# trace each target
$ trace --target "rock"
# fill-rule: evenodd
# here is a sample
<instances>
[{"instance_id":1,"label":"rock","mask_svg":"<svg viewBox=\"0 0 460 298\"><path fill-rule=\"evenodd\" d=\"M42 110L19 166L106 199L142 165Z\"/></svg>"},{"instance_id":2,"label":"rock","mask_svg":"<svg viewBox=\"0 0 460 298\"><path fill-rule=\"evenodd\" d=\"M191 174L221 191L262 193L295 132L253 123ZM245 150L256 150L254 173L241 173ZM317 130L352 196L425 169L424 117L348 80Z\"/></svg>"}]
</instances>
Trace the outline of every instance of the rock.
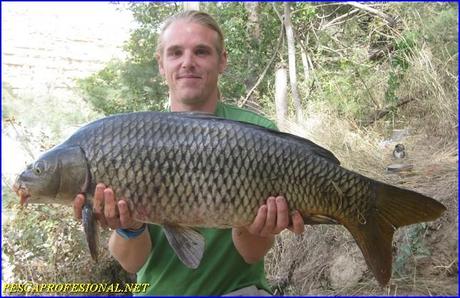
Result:
<instances>
[{"instance_id":1,"label":"rock","mask_svg":"<svg viewBox=\"0 0 460 298\"><path fill-rule=\"evenodd\" d=\"M334 289L339 289L348 288L353 286L357 284L362 277L366 269L364 261L360 262L355 260L354 256L348 255L338 255L332 262L330 270L330 278L331 284Z\"/></svg>"},{"instance_id":2,"label":"rock","mask_svg":"<svg viewBox=\"0 0 460 298\"><path fill-rule=\"evenodd\" d=\"M387 172L391 172L393 172L391 173L406 171L411 171L414 167L414 165L412 164L391 164L386 167Z\"/></svg>"}]
</instances>

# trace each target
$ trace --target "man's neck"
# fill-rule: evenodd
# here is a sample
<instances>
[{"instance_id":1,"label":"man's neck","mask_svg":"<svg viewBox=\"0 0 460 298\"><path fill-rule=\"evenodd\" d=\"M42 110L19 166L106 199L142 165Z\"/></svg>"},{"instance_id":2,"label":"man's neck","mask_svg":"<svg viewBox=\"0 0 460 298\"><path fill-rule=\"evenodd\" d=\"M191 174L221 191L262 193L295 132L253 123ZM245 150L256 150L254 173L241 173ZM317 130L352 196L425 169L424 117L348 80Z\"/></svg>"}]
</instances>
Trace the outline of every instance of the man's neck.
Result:
<instances>
[{"instance_id":1,"label":"man's neck","mask_svg":"<svg viewBox=\"0 0 460 298\"><path fill-rule=\"evenodd\" d=\"M171 106L170 110L173 112L189 112L196 111L210 113L214 113L216 109L217 105L217 99L215 100L210 100L205 102L201 104L192 105L190 104L186 104L172 100L171 101Z\"/></svg>"}]
</instances>

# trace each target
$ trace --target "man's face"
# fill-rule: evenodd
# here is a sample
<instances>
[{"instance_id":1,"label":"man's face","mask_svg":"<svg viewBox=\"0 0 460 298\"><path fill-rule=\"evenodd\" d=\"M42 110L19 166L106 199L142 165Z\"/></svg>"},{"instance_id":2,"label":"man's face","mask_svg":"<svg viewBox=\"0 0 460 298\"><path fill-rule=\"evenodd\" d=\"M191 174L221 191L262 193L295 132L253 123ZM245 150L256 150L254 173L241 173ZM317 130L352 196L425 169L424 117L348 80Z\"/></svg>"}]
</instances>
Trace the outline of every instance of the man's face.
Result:
<instances>
[{"instance_id":1,"label":"man's face","mask_svg":"<svg viewBox=\"0 0 460 298\"><path fill-rule=\"evenodd\" d=\"M166 79L169 88L172 104L177 103L183 106L199 107L210 101L217 100L218 93L217 84L219 74L223 72L226 66L227 60L226 53L217 53L216 47L218 40L218 33L200 24L184 21L177 21L170 25L163 34L163 51L158 59L160 72Z\"/></svg>"}]
</instances>

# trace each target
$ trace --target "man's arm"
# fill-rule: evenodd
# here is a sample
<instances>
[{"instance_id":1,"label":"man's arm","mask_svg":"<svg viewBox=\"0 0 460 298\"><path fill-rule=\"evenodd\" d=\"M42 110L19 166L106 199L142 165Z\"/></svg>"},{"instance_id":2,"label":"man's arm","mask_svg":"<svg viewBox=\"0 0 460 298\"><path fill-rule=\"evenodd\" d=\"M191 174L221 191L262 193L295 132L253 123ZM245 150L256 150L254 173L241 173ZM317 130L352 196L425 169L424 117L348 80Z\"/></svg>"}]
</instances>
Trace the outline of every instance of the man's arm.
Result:
<instances>
[{"instance_id":1,"label":"man's arm","mask_svg":"<svg viewBox=\"0 0 460 298\"><path fill-rule=\"evenodd\" d=\"M113 229L121 228L135 230L140 228L143 224L133 220L125 200L121 200L117 203L112 189L106 188L104 184L98 184L95 191L93 205L93 210L95 215L102 227L109 227ZM126 239L121 236L114 230L109 240L109 251L125 270L132 273L136 273L144 265L147 260L152 248L151 238L147 226L141 235L130 239ZM78 194L74 201L74 213L76 218L81 219L82 210L85 200L84 195Z\"/></svg>"},{"instance_id":2,"label":"man's arm","mask_svg":"<svg viewBox=\"0 0 460 298\"><path fill-rule=\"evenodd\" d=\"M152 248L150 235L148 231L148 227L146 227L142 234L134 238L130 239L125 239L119 235L116 231L113 232L109 240L109 245L108 243L109 250L112 255L120 264L125 270L131 273L135 273L139 271L142 266L144 265L148 258Z\"/></svg>"},{"instance_id":3,"label":"man's arm","mask_svg":"<svg viewBox=\"0 0 460 298\"><path fill-rule=\"evenodd\" d=\"M255 263L265 256L265 255L272 246L274 241L274 236L287 228L297 234L303 233L304 229L304 222L300 213L296 211L292 216L292 227L289 227L289 212L287 204L283 197L269 197L265 205L260 207L253 223L247 227L233 228L232 233L233 241L236 248L247 264L251 264Z\"/></svg>"}]
</instances>

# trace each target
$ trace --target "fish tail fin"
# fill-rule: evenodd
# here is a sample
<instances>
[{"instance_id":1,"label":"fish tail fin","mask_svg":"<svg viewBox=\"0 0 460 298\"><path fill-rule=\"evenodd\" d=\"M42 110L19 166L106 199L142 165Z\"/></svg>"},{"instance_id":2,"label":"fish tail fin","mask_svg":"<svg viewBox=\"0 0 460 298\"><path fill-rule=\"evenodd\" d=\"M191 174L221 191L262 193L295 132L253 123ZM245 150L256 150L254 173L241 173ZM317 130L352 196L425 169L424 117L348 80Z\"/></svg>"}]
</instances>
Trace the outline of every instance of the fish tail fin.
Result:
<instances>
[{"instance_id":1,"label":"fish tail fin","mask_svg":"<svg viewBox=\"0 0 460 298\"><path fill-rule=\"evenodd\" d=\"M92 259L96 262L98 262L98 249L99 231L98 226L95 215L94 216L92 205L90 201L86 200L85 204L82 211L82 221L87 242Z\"/></svg>"},{"instance_id":2,"label":"fish tail fin","mask_svg":"<svg viewBox=\"0 0 460 298\"><path fill-rule=\"evenodd\" d=\"M392 264L392 243L393 235L396 229L402 226L423 222L430 221L437 219L446 209L444 205L433 199L416 192L399 188L378 182L375 182L376 197L375 208L362 223L352 222L344 223L355 239L363 254L366 262L381 286L385 286L388 282L391 276Z\"/></svg>"}]
</instances>

